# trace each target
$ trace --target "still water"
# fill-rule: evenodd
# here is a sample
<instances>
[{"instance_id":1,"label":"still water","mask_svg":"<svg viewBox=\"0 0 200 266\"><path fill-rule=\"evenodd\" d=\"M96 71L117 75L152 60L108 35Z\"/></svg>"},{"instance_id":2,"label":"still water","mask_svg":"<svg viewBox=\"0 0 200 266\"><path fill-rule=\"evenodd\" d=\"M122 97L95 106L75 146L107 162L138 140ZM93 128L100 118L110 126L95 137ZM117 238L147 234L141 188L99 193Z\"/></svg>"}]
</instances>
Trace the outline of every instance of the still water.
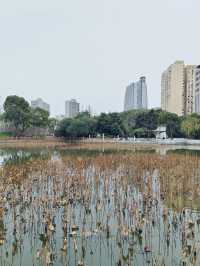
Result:
<instances>
[{"instance_id":1,"label":"still water","mask_svg":"<svg viewBox=\"0 0 200 266\"><path fill-rule=\"evenodd\" d=\"M200 160L199 151L174 150L159 154L152 150L147 151L103 150L86 150L82 149L62 150L11 150L0 150L0 265L30 266L35 265L103 266L140 265L200 265Z\"/></svg>"}]
</instances>

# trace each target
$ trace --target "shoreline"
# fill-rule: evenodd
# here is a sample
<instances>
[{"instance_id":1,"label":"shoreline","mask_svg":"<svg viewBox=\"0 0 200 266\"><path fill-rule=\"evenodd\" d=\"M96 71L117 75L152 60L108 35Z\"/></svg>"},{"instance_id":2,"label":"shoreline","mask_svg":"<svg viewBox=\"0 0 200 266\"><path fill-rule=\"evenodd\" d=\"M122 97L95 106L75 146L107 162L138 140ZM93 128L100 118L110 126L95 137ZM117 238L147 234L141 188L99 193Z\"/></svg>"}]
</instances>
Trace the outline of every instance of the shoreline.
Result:
<instances>
[{"instance_id":1,"label":"shoreline","mask_svg":"<svg viewBox=\"0 0 200 266\"><path fill-rule=\"evenodd\" d=\"M0 149L7 148L38 148L57 149L55 148L64 149L68 148L73 149L98 149L102 150L107 149L142 150L140 149L149 150L154 149L159 150L188 149L200 150L200 140L193 140L179 139L177 142L177 139L171 140L152 140L142 139L134 141L127 140L123 140L119 141L115 139L83 139L79 141L75 142L68 142L63 139L59 138L52 137L42 138L35 139L33 138L25 138L13 139L15 138L0 139Z\"/></svg>"}]
</instances>

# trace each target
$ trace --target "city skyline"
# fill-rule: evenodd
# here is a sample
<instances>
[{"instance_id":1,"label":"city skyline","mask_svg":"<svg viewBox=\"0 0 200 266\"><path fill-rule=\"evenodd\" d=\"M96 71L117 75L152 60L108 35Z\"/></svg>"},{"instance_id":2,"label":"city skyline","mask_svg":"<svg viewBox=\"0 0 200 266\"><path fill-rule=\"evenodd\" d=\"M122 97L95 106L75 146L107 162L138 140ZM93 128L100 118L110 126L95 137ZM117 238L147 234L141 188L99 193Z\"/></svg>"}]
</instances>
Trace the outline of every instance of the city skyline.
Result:
<instances>
[{"instance_id":1,"label":"city skyline","mask_svg":"<svg viewBox=\"0 0 200 266\"><path fill-rule=\"evenodd\" d=\"M198 65L185 65L183 60L176 60L175 63L168 66L166 70L161 74L160 81L161 86L160 87L160 106L149 106L148 97L148 91L146 81L146 77L142 76L140 77L138 82L134 82L132 81L125 89L125 97L121 100L123 100L123 106L122 110L118 110L117 112L121 112L130 110L135 109L143 109L160 108L164 110L179 114L178 113L175 109L173 112L173 107L171 111L170 110L170 108L166 108L162 102L162 97L163 97L162 93L163 80L165 80L165 76L164 76L170 69L170 73L172 67L178 65L183 65L181 71L185 72L186 70L186 74L188 71L188 75L192 75L191 72L193 72L193 68L198 69L200 68L200 66ZM133 106L131 107L125 107L127 98L130 98L131 93L127 93L128 87L130 90L134 84L134 89L138 89L138 85L142 79L143 77L145 80L146 91L145 102L145 106L141 107L140 108L138 104L136 104L137 100L134 100ZM193 92L199 96L192 102L192 108L189 104L185 103L185 108L189 110L181 113L184 114L182 115L191 113L197 111L195 112L200 112L200 103L199 105L200 100L199 91L200 91L199 86L200 83L198 81L198 92ZM70 100L65 100L61 103L64 107L64 111L60 113L51 113L51 115L57 117L61 116L65 117L66 115L66 103ZM90 103L85 105L79 101L78 100L79 107L79 111L81 112L91 108L91 107ZM30 99L32 100L28 100L31 106L33 102L38 101L38 100L43 101L43 104L48 105L48 109L50 113L51 105L47 103L39 96L38 95L36 100ZM193 80L187 79L189 80L191 84L188 85L189 89L192 84L193 84ZM173 96L175 106L177 103L177 97L176 100ZM99 113L95 113L95 112L92 114L99 114L107 111L100 111ZM190 99L190 100L193 98L193 94L191 92ZM70 99L75 101L78 99L72 98ZM198 100L198 107L196 107L197 103L197 98ZM107 113L112 112L110 109ZM140 100L143 102L143 106L144 104L144 100ZM200 71L199 70L198 76L200 75ZM23 98L22 94L17 96L22 96ZM2 97L0 97L2 103ZM5 98L9 96L8 94Z\"/></svg>"},{"instance_id":2,"label":"city skyline","mask_svg":"<svg viewBox=\"0 0 200 266\"><path fill-rule=\"evenodd\" d=\"M178 59L195 64L200 62L199 46L200 41L194 26L199 24L200 20L199 13L200 5L199 1L173 0L164 1L129 0L125 3L119 0L101 1L93 0L57 1L49 0L28 2L24 0L16 1L12 0L0 2L1 33L0 54L0 71L1 75L0 84L0 95L3 97L14 94L22 96L30 101L39 96L51 105L53 115L64 113L64 99L75 98L84 105L93 104L95 113L123 110L124 88L132 81L142 75L147 76L149 92L149 107L160 107L160 77L163 70L172 62Z\"/></svg>"}]
</instances>

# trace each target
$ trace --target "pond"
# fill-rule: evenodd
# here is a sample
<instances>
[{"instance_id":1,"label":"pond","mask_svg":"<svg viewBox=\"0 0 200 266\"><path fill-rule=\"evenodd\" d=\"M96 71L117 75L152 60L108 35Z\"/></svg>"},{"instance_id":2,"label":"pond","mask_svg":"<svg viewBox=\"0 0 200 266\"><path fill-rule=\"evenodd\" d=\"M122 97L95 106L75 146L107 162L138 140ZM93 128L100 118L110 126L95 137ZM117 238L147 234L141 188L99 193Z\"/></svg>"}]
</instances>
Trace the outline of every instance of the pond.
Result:
<instances>
[{"instance_id":1,"label":"pond","mask_svg":"<svg viewBox=\"0 0 200 266\"><path fill-rule=\"evenodd\" d=\"M106 266L139 265L200 265L200 157L199 151L176 150L168 151L163 154L152 149L139 151L110 149L103 150L97 149L34 149L30 150L0 149L0 265L16 265L29 266L33 265Z\"/></svg>"}]
</instances>

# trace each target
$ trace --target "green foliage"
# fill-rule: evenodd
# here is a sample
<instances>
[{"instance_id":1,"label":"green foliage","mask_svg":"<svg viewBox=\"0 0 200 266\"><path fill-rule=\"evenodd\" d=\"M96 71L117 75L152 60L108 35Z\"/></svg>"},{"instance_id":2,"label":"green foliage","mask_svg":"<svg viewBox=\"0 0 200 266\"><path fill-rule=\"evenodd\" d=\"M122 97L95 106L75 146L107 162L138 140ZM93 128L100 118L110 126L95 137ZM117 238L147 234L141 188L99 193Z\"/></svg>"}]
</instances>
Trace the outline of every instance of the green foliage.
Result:
<instances>
[{"instance_id":1,"label":"green foliage","mask_svg":"<svg viewBox=\"0 0 200 266\"><path fill-rule=\"evenodd\" d=\"M88 112L82 112L72 119L64 119L59 122L53 118L49 118L49 112L39 108L34 109L30 108L29 103L24 98L13 95L15 96L8 96L4 104L4 114L0 115L0 122L3 121L10 123L15 129L15 135L23 135L26 129L33 127L34 128L46 128L48 127L51 134L55 133L55 136L68 138L69 139L76 139L89 136L94 137L99 134L103 134L108 137L134 137L132 136L141 137L154 137L154 130L159 126L166 126L167 135L171 138L187 136L189 138L193 138L200 139L200 114L194 114L184 117L180 117L175 114L163 111L161 109L153 110L155 109L147 110L132 110L127 112L117 113L102 113L98 116L94 117ZM2 133L0 137L10 136L10 133Z\"/></svg>"},{"instance_id":2,"label":"green foliage","mask_svg":"<svg viewBox=\"0 0 200 266\"><path fill-rule=\"evenodd\" d=\"M8 96L5 101L4 104L4 111L5 109L4 117L5 121L9 122L10 123L14 126L16 130L16 134L23 134L23 133L30 125L31 112L29 104L23 97L19 97L15 95L13 96Z\"/></svg>"},{"instance_id":3,"label":"green foliage","mask_svg":"<svg viewBox=\"0 0 200 266\"><path fill-rule=\"evenodd\" d=\"M159 113L158 120L158 124L160 125L164 125L166 126L166 130L168 137L172 138L175 137L182 137L183 135L183 133L181 131L181 125L182 117L180 117L177 115L173 113L163 111Z\"/></svg>"},{"instance_id":4,"label":"green foliage","mask_svg":"<svg viewBox=\"0 0 200 266\"><path fill-rule=\"evenodd\" d=\"M122 113L123 122L124 126L126 129L127 135L131 137L135 136L138 137L152 137L153 135L153 130L155 130L158 126L158 120L159 114L161 111L160 109L156 110L152 109L150 110L146 110L140 109L142 110L133 110L126 112Z\"/></svg>"},{"instance_id":5,"label":"green foliage","mask_svg":"<svg viewBox=\"0 0 200 266\"><path fill-rule=\"evenodd\" d=\"M46 128L49 124L49 112L40 108L34 108L36 109L31 109L31 125L34 127Z\"/></svg>"},{"instance_id":6,"label":"green foliage","mask_svg":"<svg viewBox=\"0 0 200 266\"><path fill-rule=\"evenodd\" d=\"M182 121L181 125L181 129L184 134L189 138L199 139L200 137L200 115L196 114L191 114L193 115L188 116Z\"/></svg>"},{"instance_id":7,"label":"green foliage","mask_svg":"<svg viewBox=\"0 0 200 266\"><path fill-rule=\"evenodd\" d=\"M56 132L56 136L60 136L68 138L73 138L88 137L89 135L94 136L98 134L103 134L108 137L118 137L116 136L125 137L134 137L132 136L141 137L154 137L154 131L158 126L162 125L166 125L167 131L169 137L179 137L183 136L180 125L181 125L182 118L179 117L175 114L168 113L163 111L159 109L144 110L132 110L127 112L117 113L101 113L98 117L93 117L87 112L80 113L78 116L73 119L65 119L60 122L57 127Z\"/></svg>"},{"instance_id":8,"label":"green foliage","mask_svg":"<svg viewBox=\"0 0 200 266\"><path fill-rule=\"evenodd\" d=\"M4 114L2 114L4 113L0 114L0 122L4 120Z\"/></svg>"},{"instance_id":9,"label":"green foliage","mask_svg":"<svg viewBox=\"0 0 200 266\"><path fill-rule=\"evenodd\" d=\"M152 110L140 112L137 116L136 119L136 123L135 127L138 128L143 128L147 130L155 130L157 128L158 124L158 115L157 111L156 111L152 109Z\"/></svg>"},{"instance_id":10,"label":"green foliage","mask_svg":"<svg viewBox=\"0 0 200 266\"><path fill-rule=\"evenodd\" d=\"M133 130L133 135L139 138L143 138L146 137L146 133L147 135L146 130L147 129L141 128L137 128Z\"/></svg>"},{"instance_id":11,"label":"green foliage","mask_svg":"<svg viewBox=\"0 0 200 266\"><path fill-rule=\"evenodd\" d=\"M9 138L13 136L13 133L11 132L0 132L0 139L5 139Z\"/></svg>"},{"instance_id":12,"label":"green foliage","mask_svg":"<svg viewBox=\"0 0 200 266\"><path fill-rule=\"evenodd\" d=\"M88 113L82 113L73 119L68 118L64 119L59 123L57 129L56 127L55 135L61 137L63 137L71 139L76 139L82 137L88 137L89 135L94 136L96 135L96 125L97 123L95 118L90 116Z\"/></svg>"},{"instance_id":13,"label":"green foliage","mask_svg":"<svg viewBox=\"0 0 200 266\"><path fill-rule=\"evenodd\" d=\"M115 137L116 136L123 136L126 134L126 130L123 124L123 121L120 113L116 113L110 113L109 114L103 113L97 118L97 132L100 134L104 134L107 136Z\"/></svg>"},{"instance_id":14,"label":"green foliage","mask_svg":"<svg viewBox=\"0 0 200 266\"><path fill-rule=\"evenodd\" d=\"M55 130L55 136L60 137L64 137L66 138L71 136L69 135L68 134L68 128L71 124L72 119L68 118L64 118L66 119L61 120L58 124Z\"/></svg>"},{"instance_id":15,"label":"green foliage","mask_svg":"<svg viewBox=\"0 0 200 266\"><path fill-rule=\"evenodd\" d=\"M54 118L49 118L48 123L49 128L49 132L50 134L54 134L56 127L58 123L58 121Z\"/></svg>"},{"instance_id":16,"label":"green foliage","mask_svg":"<svg viewBox=\"0 0 200 266\"><path fill-rule=\"evenodd\" d=\"M18 136L24 135L27 129L30 128L47 128L50 124L51 121L51 126L52 128L52 123L54 122L49 120L49 112L46 111L40 108L32 109L29 104L23 97L19 97L15 95L13 96L8 96L5 101L4 104L4 114L0 116L0 121L4 121L10 123L11 127L15 127L15 131L14 134Z\"/></svg>"},{"instance_id":17,"label":"green foliage","mask_svg":"<svg viewBox=\"0 0 200 266\"><path fill-rule=\"evenodd\" d=\"M154 130L159 126L166 126L167 135L171 138L178 137L182 137L186 136L190 138L200 138L200 115L196 114L192 114L191 116L184 117L180 117L175 114L163 111L159 109L155 110L153 109L151 110L132 110L127 112L117 113L108 113L110 114L103 113L96 117L91 117L89 113L85 112L79 114L76 118L72 119L65 119L59 123L57 128L56 135L59 136L63 136L67 138L75 138L86 137L90 135L95 136L98 134L103 134L109 137L114 137L118 136L123 137L129 136L130 137L136 136L137 137L154 137Z\"/></svg>"}]
</instances>

